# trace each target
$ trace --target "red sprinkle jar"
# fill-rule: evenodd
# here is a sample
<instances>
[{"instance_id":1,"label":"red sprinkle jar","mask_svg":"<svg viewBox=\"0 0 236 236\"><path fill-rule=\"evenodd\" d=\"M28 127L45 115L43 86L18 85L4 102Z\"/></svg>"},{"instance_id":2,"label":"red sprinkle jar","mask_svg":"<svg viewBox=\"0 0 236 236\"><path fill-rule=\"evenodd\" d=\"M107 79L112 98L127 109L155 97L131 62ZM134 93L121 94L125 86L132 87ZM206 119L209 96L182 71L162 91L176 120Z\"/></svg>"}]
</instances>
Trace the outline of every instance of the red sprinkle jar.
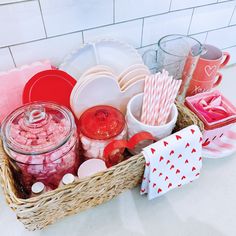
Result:
<instances>
[{"instance_id":1,"label":"red sprinkle jar","mask_svg":"<svg viewBox=\"0 0 236 236\"><path fill-rule=\"evenodd\" d=\"M94 158L98 158L103 159L106 163L108 167L117 163L109 163L104 157L104 148L113 140L119 140L126 139L127 135L127 129L124 115L117 109L113 107L105 105L98 105L100 106L95 106L85 111L81 116L79 120L80 138L81 144L82 142L83 156L87 159Z\"/></svg>"},{"instance_id":2,"label":"red sprinkle jar","mask_svg":"<svg viewBox=\"0 0 236 236\"><path fill-rule=\"evenodd\" d=\"M66 108L53 103L45 102L35 102L19 108L9 115L3 122L1 131L4 148L9 157L12 171L17 184L21 191L23 197L28 197L31 193L31 186L36 182L41 182L50 189L54 189L57 188L63 176L67 173L76 174L79 164L78 147L77 130L72 113Z\"/></svg>"}]
</instances>

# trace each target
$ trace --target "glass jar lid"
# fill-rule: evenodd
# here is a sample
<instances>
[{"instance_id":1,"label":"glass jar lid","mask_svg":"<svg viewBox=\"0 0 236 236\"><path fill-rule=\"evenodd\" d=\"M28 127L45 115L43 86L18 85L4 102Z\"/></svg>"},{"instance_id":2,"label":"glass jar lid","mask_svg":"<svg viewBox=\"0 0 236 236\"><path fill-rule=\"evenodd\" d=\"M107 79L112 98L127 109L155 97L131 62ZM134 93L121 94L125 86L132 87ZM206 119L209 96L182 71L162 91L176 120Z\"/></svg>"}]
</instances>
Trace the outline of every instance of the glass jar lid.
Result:
<instances>
[{"instance_id":1,"label":"glass jar lid","mask_svg":"<svg viewBox=\"0 0 236 236\"><path fill-rule=\"evenodd\" d=\"M1 131L4 144L6 147L18 153L25 154L33 155L45 153L52 151L56 149L65 143L70 137L73 131L74 125L74 120L72 115L70 111L66 108L56 104L48 102L34 102L21 107L16 110L9 115L3 122Z\"/></svg>"},{"instance_id":2,"label":"glass jar lid","mask_svg":"<svg viewBox=\"0 0 236 236\"><path fill-rule=\"evenodd\" d=\"M125 126L125 119L122 113L117 109L113 107L105 105L98 105L100 106L95 106L85 111L80 118L79 123L79 127L82 134L87 137L92 139L99 140L105 140L110 139L120 134L123 130Z\"/></svg>"}]
</instances>

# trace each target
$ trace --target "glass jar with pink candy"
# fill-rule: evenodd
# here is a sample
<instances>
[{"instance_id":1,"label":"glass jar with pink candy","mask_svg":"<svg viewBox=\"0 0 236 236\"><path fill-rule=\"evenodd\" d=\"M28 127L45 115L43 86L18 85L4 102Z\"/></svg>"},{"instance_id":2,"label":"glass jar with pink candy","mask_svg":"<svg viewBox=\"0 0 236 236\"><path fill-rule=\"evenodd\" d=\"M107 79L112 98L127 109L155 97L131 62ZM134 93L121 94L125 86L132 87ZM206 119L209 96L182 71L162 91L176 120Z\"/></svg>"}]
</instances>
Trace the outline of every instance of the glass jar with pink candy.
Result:
<instances>
[{"instance_id":1,"label":"glass jar with pink candy","mask_svg":"<svg viewBox=\"0 0 236 236\"><path fill-rule=\"evenodd\" d=\"M73 116L70 111L66 108L53 103L45 102L35 102L19 108L9 115L3 122L1 131L4 148L8 155L14 178L21 191L23 197L28 197L31 193L31 187L36 182L41 182L49 189L53 189L57 188L63 176L67 173L76 174L79 165L78 146L77 131Z\"/></svg>"}]
</instances>

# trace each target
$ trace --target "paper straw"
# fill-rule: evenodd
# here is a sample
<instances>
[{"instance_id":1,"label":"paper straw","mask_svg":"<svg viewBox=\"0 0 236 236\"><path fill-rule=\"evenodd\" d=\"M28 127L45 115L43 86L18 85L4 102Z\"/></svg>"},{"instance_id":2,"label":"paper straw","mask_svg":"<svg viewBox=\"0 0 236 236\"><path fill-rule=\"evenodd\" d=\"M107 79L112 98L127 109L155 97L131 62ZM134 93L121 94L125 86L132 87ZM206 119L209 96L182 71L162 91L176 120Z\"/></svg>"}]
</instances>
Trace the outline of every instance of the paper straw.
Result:
<instances>
[{"instance_id":1,"label":"paper straw","mask_svg":"<svg viewBox=\"0 0 236 236\"><path fill-rule=\"evenodd\" d=\"M169 74L165 72L167 71L163 71L163 75L164 85L162 90L161 103L159 109L159 114L157 122L157 125L159 125L163 124L164 115L166 111L166 105L168 101L169 96L171 89L171 85L172 79L167 75Z\"/></svg>"},{"instance_id":2,"label":"paper straw","mask_svg":"<svg viewBox=\"0 0 236 236\"><path fill-rule=\"evenodd\" d=\"M149 88L148 82L149 84L149 80L148 77L150 76L146 76L145 79L144 93L143 96L142 112L141 117L141 122L146 123L147 115L147 106L148 104L147 105L148 95L148 88L149 90L148 86Z\"/></svg>"},{"instance_id":3,"label":"paper straw","mask_svg":"<svg viewBox=\"0 0 236 236\"><path fill-rule=\"evenodd\" d=\"M154 105L155 105L154 102L154 85L155 79L153 75L151 75L150 78L150 84L149 97L149 101L148 118L149 116L148 123L146 124L151 125L153 125L154 121L153 123L153 119Z\"/></svg>"},{"instance_id":4,"label":"paper straw","mask_svg":"<svg viewBox=\"0 0 236 236\"><path fill-rule=\"evenodd\" d=\"M171 111L172 106L177 96L177 94L181 84L181 81L177 80L173 80L172 85L172 89L173 89L171 94L170 95L169 100L165 107L166 108L162 122L163 122L164 125L167 122L169 115Z\"/></svg>"},{"instance_id":5,"label":"paper straw","mask_svg":"<svg viewBox=\"0 0 236 236\"><path fill-rule=\"evenodd\" d=\"M167 86L165 74L162 71L161 77L162 78L160 78L163 84L161 91L160 98L160 103L158 107L158 116L156 122L158 126L161 119L162 113L162 108L165 101L164 93L166 92L163 92L167 90Z\"/></svg>"},{"instance_id":6,"label":"paper straw","mask_svg":"<svg viewBox=\"0 0 236 236\"><path fill-rule=\"evenodd\" d=\"M154 125L158 125L156 123L159 113L159 108L161 101L162 92L163 84L162 75L163 74L159 73L155 75L155 103L154 114L155 118Z\"/></svg>"},{"instance_id":7,"label":"paper straw","mask_svg":"<svg viewBox=\"0 0 236 236\"><path fill-rule=\"evenodd\" d=\"M157 122L156 121L158 117L159 113L159 108L161 100L162 91L163 85L163 81L162 77L160 73L159 73L155 75L155 99L154 116L155 120L154 121L154 125L157 125Z\"/></svg>"},{"instance_id":8,"label":"paper straw","mask_svg":"<svg viewBox=\"0 0 236 236\"><path fill-rule=\"evenodd\" d=\"M151 79L152 80L151 87L152 85L151 90L151 108L149 112L150 112L151 119L149 125L155 125L155 113L156 99L157 95L156 97L156 83L157 83L155 75L153 75Z\"/></svg>"}]
</instances>

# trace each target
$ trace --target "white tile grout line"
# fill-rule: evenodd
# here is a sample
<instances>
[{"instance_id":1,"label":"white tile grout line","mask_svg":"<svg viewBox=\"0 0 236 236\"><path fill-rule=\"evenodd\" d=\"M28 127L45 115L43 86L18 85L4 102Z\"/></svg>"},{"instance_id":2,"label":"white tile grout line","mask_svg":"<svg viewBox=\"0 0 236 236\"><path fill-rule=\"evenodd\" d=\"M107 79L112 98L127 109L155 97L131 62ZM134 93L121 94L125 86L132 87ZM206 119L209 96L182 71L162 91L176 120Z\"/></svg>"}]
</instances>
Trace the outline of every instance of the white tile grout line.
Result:
<instances>
[{"instance_id":1,"label":"white tile grout line","mask_svg":"<svg viewBox=\"0 0 236 236\"><path fill-rule=\"evenodd\" d=\"M108 24L95 27L93 27L76 31L74 31L62 34L54 35L46 38L42 38L34 40L24 42L10 45L3 46L1 47L0 45L0 49L3 48L16 46L25 44L39 41L49 39L58 37L72 34L86 31L90 30L97 29L109 26L116 25L124 23L126 23L138 20L145 19L153 17L170 13L175 12L182 11L188 9L195 9L201 7L212 5L216 5L225 3L226 2L223 2L219 3L213 3L205 5L199 6L193 7L195 8L190 7L190 8L181 9L169 12L162 13L154 15L147 16L124 21L118 22L117 22L114 24ZM236 26L236 24L228 26L227 26L210 30L199 32L195 34L199 34L213 31L223 29L228 27L232 27ZM25 1L20 2L16 2L14 3L18 3L35 1L37 0L27 0ZM9 4L2 4L4 5L8 5L12 3L7 3ZM145 46L149 46L147 45L142 45ZM227 2L229 2L228 0ZM0 6L1 8L1 4Z\"/></svg>"},{"instance_id":2,"label":"white tile grout line","mask_svg":"<svg viewBox=\"0 0 236 236\"><path fill-rule=\"evenodd\" d=\"M169 13L171 11L172 1L174 0L171 0L170 2L169 9Z\"/></svg>"},{"instance_id":3,"label":"white tile grout line","mask_svg":"<svg viewBox=\"0 0 236 236\"><path fill-rule=\"evenodd\" d=\"M236 6L235 6L231 17L229 22L228 26L230 26L232 19L234 15L235 12L236 14Z\"/></svg>"},{"instance_id":4,"label":"white tile grout line","mask_svg":"<svg viewBox=\"0 0 236 236\"><path fill-rule=\"evenodd\" d=\"M84 36L84 32L82 30L81 34L82 32L82 43L84 44L85 43Z\"/></svg>"},{"instance_id":5,"label":"white tile grout line","mask_svg":"<svg viewBox=\"0 0 236 236\"><path fill-rule=\"evenodd\" d=\"M110 24L102 26L92 28L84 30L75 31L59 35L56 35L45 38L42 38L25 42L9 45L7 45L0 47L0 49L2 49L4 48L18 46L26 44L40 41L54 38L61 37L72 34L78 33L82 33L82 34L86 31L90 30L97 29L109 26L123 24L121 23L126 23L134 21L138 20L137 19L133 20L130 20L125 22L121 22L114 24ZM227 28L236 27L236 24L232 25L219 28L217 28L210 30L199 32L191 35L196 35L204 33L206 33L223 29ZM149 46L154 44L147 45L142 45L142 47L144 47ZM145 19L146 17L142 18L139 18L139 20L142 19L146 20Z\"/></svg>"},{"instance_id":6,"label":"white tile grout line","mask_svg":"<svg viewBox=\"0 0 236 236\"><path fill-rule=\"evenodd\" d=\"M142 47L143 43L143 38L144 34L143 36L144 28L144 17L142 23L141 37L140 47Z\"/></svg>"},{"instance_id":7,"label":"white tile grout line","mask_svg":"<svg viewBox=\"0 0 236 236\"><path fill-rule=\"evenodd\" d=\"M187 31L187 35L189 35L190 30L191 26L194 13L195 9L196 8L193 8L191 17L188 29Z\"/></svg>"},{"instance_id":8,"label":"white tile grout line","mask_svg":"<svg viewBox=\"0 0 236 236\"><path fill-rule=\"evenodd\" d=\"M207 31L204 41L204 45L206 43L208 36L209 31L208 33Z\"/></svg>"},{"instance_id":9,"label":"white tile grout line","mask_svg":"<svg viewBox=\"0 0 236 236\"><path fill-rule=\"evenodd\" d=\"M38 0L39 7L41 15L41 17L43 25L46 38L47 38L47 33L45 23L43 14L40 0Z\"/></svg>"},{"instance_id":10,"label":"white tile grout line","mask_svg":"<svg viewBox=\"0 0 236 236\"><path fill-rule=\"evenodd\" d=\"M115 11L116 13L115 8L115 4L116 0L113 0L113 24L115 24Z\"/></svg>"},{"instance_id":11,"label":"white tile grout line","mask_svg":"<svg viewBox=\"0 0 236 236\"><path fill-rule=\"evenodd\" d=\"M7 3L3 3L1 4L0 2L0 7L3 6L17 4L26 3L27 2L38 1L36 0L23 0L21 1L11 2Z\"/></svg>"},{"instance_id":12,"label":"white tile grout line","mask_svg":"<svg viewBox=\"0 0 236 236\"><path fill-rule=\"evenodd\" d=\"M16 63L12 52L10 47L8 47L9 52L11 56L15 67L16 67Z\"/></svg>"}]
</instances>

